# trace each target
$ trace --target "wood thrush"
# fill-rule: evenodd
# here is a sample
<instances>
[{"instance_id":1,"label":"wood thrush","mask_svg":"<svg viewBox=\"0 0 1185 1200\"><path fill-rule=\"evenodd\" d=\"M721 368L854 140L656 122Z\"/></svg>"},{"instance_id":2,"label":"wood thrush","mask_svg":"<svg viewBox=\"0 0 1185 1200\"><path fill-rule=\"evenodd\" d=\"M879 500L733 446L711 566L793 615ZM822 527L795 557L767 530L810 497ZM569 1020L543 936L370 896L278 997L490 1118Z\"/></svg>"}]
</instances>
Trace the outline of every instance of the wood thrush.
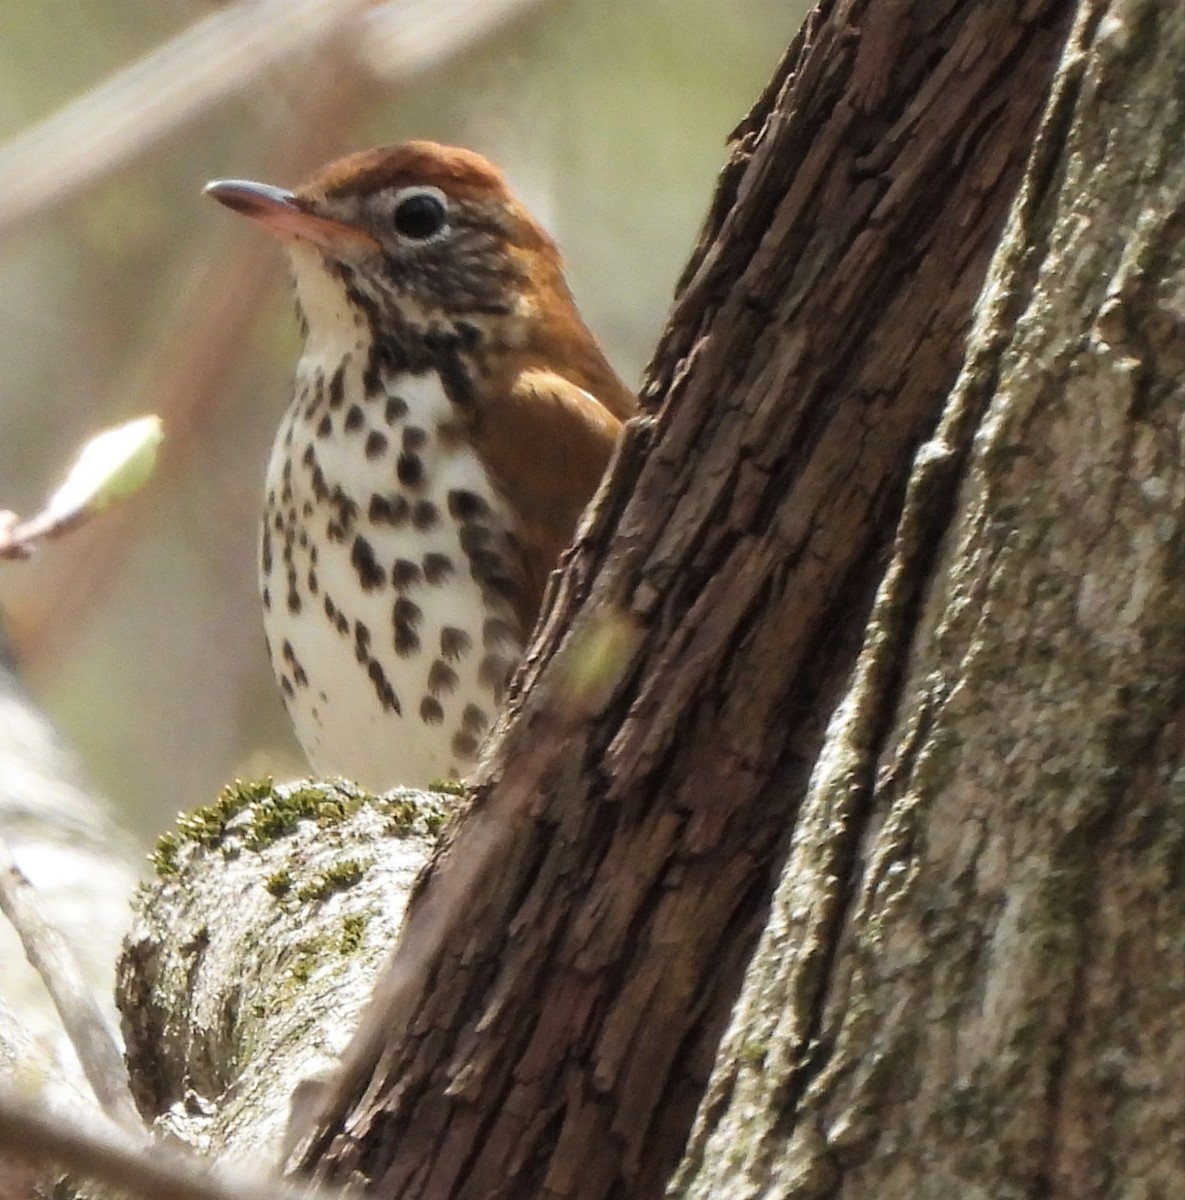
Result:
<instances>
[{"instance_id":1,"label":"wood thrush","mask_svg":"<svg viewBox=\"0 0 1185 1200\"><path fill-rule=\"evenodd\" d=\"M299 738L317 772L347 776L374 790L465 775L495 715L540 607L544 585L604 470L623 421L635 411L636 399L615 374L575 308L554 243L510 193L499 171L476 153L420 141L355 154L331 164L293 192L242 180L211 182L206 192L284 241L291 261L304 340L292 402L280 426L268 466L258 572L271 659Z\"/></svg>"}]
</instances>

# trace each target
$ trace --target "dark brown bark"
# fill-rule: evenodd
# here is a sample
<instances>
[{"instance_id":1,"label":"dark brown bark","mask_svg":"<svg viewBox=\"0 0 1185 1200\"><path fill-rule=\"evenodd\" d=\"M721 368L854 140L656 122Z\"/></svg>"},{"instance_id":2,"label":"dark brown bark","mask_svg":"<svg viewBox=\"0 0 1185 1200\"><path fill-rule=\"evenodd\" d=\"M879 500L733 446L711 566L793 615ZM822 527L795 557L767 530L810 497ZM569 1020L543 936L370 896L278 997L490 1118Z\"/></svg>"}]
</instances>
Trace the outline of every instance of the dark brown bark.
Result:
<instances>
[{"instance_id":1,"label":"dark brown bark","mask_svg":"<svg viewBox=\"0 0 1185 1200\"><path fill-rule=\"evenodd\" d=\"M341 1087L304 1155L324 1178L357 1175L387 1196L657 1196L680 1154L830 715L850 671L898 515L913 450L932 429L961 361L971 311L1020 173L1073 4L1068 0L915 0L904 5L852 0L817 9L735 142L703 239L688 269L645 396L652 415L631 427L597 515L571 559L472 808L419 890L392 975L348 1058Z\"/></svg>"},{"instance_id":2,"label":"dark brown bark","mask_svg":"<svg viewBox=\"0 0 1185 1200\"><path fill-rule=\"evenodd\" d=\"M1185 660L1185 139L1185 9L1155 0L1083 0L1023 192L996 260L966 364L935 439L918 458L894 553L854 680L800 813L794 844L679 1179L678 1193L693 1200L756 1198L1103 1200L1185 1196Z\"/></svg>"}]
</instances>

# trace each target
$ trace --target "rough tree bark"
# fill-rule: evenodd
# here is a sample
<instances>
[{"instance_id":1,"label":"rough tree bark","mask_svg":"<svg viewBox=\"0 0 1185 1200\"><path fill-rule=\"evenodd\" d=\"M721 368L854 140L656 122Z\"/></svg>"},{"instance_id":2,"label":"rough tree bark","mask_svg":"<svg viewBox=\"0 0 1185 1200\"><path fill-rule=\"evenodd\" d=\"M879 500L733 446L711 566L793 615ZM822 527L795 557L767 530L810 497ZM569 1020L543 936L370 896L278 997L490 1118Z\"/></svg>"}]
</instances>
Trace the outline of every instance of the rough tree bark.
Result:
<instances>
[{"instance_id":1,"label":"rough tree bark","mask_svg":"<svg viewBox=\"0 0 1185 1200\"><path fill-rule=\"evenodd\" d=\"M630 429L592 522L584 528L472 804L415 896L392 973L348 1055L339 1084L302 1150L324 1179L360 1180L386 1196L656 1196L678 1160L831 716L853 666L900 511L912 453L933 428L962 361L972 309L1018 181L1074 5L1071 0L916 0L900 4L839 0L819 7L736 140L702 243L687 273L646 394L650 415ZM824 967L832 949L821 937L814 949Z\"/></svg>"},{"instance_id":2,"label":"rough tree bark","mask_svg":"<svg viewBox=\"0 0 1185 1200\"><path fill-rule=\"evenodd\" d=\"M1062 1200L1185 1196L1185 554L1185 8L1155 0L1084 0L1026 184L997 259L963 375L935 439L919 459L896 548L850 695L831 732L796 831L795 844L680 1179L690 1197L1029 1197Z\"/></svg>"}]
</instances>

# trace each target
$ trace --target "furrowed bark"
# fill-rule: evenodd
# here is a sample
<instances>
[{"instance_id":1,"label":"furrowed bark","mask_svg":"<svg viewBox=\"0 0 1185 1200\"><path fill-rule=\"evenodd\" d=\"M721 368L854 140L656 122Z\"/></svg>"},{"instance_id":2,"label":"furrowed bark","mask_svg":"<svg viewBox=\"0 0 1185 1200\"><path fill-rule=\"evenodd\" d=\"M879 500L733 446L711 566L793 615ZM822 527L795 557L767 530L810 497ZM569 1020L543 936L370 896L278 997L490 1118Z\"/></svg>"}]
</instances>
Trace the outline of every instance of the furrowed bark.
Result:
<instances>
[{"instance_id":1,"label":"furrowed bark","mask_svg":"<svg viewBox=\"0 0 1185 1200\"><path fill-rule=\"evenodd\" d=\"M566 569L468 812L418 890L391 973L347 1058L339 1088L302 1158L324 1180L362 1179L385 1196L656 1196L676 1164L768 901L831 712L851 671L898 517L913 451L932 430L962 360L971 312L1022 169L1073 6L1068 0L992 3L921 0L899 6L852 0L819 7L737 136L703 238L690 263L645 394L650 414L630 428L607 485Z\"/></svg>"},{"instance_id":2,"label":"furrowed bark","mask_svg":"<svg viewBox=\"0 0 1185 1200\"><path fill-rule=\"evenodd\" d=\"M1024 189L995 264L965 370L935 439L918 458L894 559L879 597L853 687L831 732L796 831L796 840L675 1191L688 1197L1015 1198L1073 1200L1185 1195L1185 892L1180 874L1185 852L1185 474L1180 445L1185 408L1185 102L1180 85L1185 49L1185 11L1148 0L1083 2Z\"/></svg>"}]
</instances>

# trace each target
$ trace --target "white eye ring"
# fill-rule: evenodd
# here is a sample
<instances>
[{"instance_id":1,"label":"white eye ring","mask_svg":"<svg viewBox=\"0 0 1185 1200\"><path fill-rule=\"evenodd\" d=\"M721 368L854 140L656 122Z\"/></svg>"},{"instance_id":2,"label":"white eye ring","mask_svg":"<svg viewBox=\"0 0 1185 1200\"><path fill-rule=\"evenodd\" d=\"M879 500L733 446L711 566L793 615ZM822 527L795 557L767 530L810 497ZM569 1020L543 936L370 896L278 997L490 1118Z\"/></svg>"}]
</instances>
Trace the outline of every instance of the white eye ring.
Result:
<instances>
[{"instance_id":1,"label":"white eye ring","mask_svg":"<svg viewBox=\"0 0 1185 1200\"><path fill-rule=\"evenodd\" d=\"M395 194L392 205L391 222L397 234L406 241L417 243L427 243L443 236L449 231L448 214L448 200L444 192L433 186L415 185L401 189Z\"/></svg>"}]
</instances>

